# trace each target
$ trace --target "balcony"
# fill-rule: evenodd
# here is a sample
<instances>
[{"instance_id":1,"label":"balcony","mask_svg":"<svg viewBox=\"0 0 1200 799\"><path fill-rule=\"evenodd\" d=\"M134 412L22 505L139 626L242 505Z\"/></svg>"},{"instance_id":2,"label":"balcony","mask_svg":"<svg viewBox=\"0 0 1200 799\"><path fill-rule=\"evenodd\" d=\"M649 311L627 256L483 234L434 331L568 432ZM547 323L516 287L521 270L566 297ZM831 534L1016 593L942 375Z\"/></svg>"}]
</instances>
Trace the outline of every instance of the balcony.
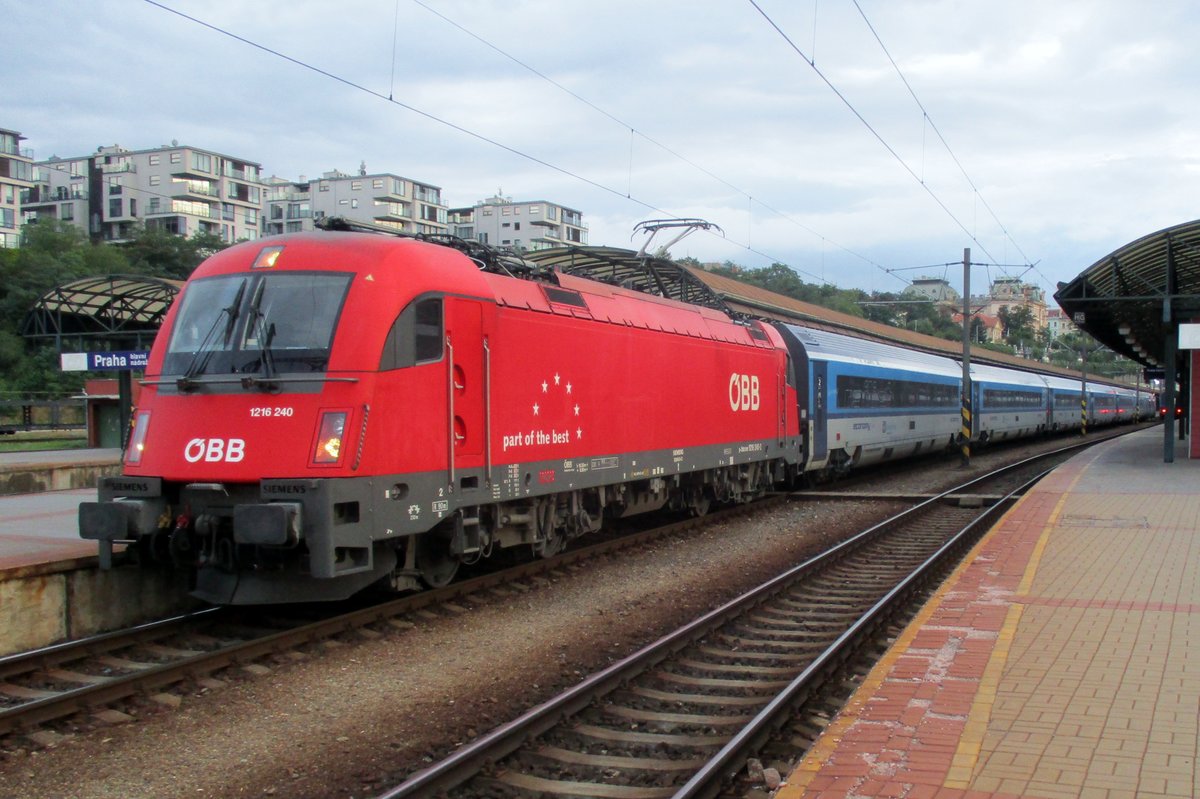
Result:
<instances>
[{"instance_id":1,"label":"balcony","mask_svg":"<svg viewBox=\"0 0 1200 799\"><path fill-rule=\"evenodd\" d=\"M107 174L132 173L137 173L136 165L129 161L117 163L106 163L100 164L100 169L102 173Z\"/></svg>"},{"instance_id":2,"label":"balcony","mask_svg":"<svg viewBox=\"0 0 1200 799\"><path fill-rule=\"evenodd\" d=\"M220 191L218 186L208 181L192 180L179 181L178 178L176 182L183 184L177 186L173 197L184 200L194 196L199 196L220 198Z\"/></svg>"},{"instance_id":3,"label":"balcony","mask_svg":"<svg viewBox=\"0 0 1200 799\"><path fill-rule=\"evenodd\" d=\"M412 220L411 210L407 204L396 203L377 205L374 219L383 221L407 222Z\"/></svg>"},{"instance_id":4,"label":"balcony","mask_svg":"<svg viewBox=\"0 0 1200 799\"><path fill-rule=\"evenodd\" d=\"M186 215L204 218L221 219L221 212L219 208L214 209L205 203L174 199L167 203L158 203L153 200L158 198L153 198L148 204L144 214L146 218L170 215Z\"/></svg>"}]
</instances>

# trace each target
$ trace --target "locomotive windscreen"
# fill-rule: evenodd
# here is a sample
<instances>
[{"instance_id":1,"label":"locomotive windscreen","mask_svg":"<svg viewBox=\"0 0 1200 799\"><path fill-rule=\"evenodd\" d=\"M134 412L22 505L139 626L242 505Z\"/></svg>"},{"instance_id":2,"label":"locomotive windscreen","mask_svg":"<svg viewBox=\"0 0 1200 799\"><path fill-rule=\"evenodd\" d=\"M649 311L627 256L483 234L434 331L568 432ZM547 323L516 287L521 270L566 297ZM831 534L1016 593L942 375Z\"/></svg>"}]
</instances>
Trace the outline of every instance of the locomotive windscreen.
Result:
<instances>
[{"instance_id":1,"label":"locomotive windscreen","mask_svg":"<svg viewBox=\"0 0 1200 799\"><path fill-rule=\"evenodd\" d=\"M173 328L164 364L164 374L194 377L205 374L256 374L264 372L325 371L338 318L352 277L348 274L324 272L286 272L254 275L228 275L196 280L189 284Z\"/></svg>"}]
</instances>

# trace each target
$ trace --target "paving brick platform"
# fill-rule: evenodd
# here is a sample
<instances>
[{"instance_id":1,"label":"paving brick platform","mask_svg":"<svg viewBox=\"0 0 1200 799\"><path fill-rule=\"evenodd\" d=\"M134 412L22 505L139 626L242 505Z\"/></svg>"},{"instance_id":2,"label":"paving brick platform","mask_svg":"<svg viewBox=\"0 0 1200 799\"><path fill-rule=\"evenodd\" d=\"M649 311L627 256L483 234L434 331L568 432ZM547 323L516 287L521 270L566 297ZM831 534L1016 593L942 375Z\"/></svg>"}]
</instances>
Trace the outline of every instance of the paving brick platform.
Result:
<instances>
[{"instance_id":1,"label":"paving brick platform","mask_svg":"<svg viewBox=\"0 0 1200 799\"><path fill-rule=\"evenodd\" d=\"M1200 773L1196 768L1200 735L1200 461L1189 461L1181 442L1174 464L1162 463L1162 429L1155 427L1097 446L1060 467L1014 506L964 561L907 628L777 793L777 799L880 797L924 799L1186 797L1200 796Z\"/></svg>"}]
</instances>

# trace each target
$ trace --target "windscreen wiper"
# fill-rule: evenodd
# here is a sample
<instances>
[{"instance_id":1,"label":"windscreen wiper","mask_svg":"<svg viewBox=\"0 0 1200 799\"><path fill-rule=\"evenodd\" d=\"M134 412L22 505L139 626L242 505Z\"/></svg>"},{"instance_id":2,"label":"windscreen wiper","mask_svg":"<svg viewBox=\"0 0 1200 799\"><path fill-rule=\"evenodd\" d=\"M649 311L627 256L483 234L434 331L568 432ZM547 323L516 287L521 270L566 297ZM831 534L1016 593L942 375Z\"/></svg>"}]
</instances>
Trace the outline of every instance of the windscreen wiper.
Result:
<instances>
[{"instance_id":1,"label":"windscreen wiper","mask_svg":"<svg viewBox=\"0 0 1200 799\"><path fill-rule=\"evenodd\" d=\"M239 315L241 302L247 282L243 281L239 287L231 304L221 309L184 372L177 382L178 389L185 392L195 386L194 378L205 371L214 351L211 345L223 318L226 322L222 337L224 346L228 346L237 319Z\"/></svg>"},{"instance_id":2,"label":"windscreen wiper","mask_svg":"<svg viewBox=\"0 0 1200 799\"><path fill-rule=\"evenodd\" d=\"M247 376L241 380L243 387L249 388L261 385L267 390L278 389L274 359L271 348L276 332L275 324L265 325L265 315L261 310L261 303L266 281L262 279L256 287L249 309L255 334L260 348L260 356L258 361L263 367L263 374L261 378L257 376Z\"/></svg>"}]
</instances>

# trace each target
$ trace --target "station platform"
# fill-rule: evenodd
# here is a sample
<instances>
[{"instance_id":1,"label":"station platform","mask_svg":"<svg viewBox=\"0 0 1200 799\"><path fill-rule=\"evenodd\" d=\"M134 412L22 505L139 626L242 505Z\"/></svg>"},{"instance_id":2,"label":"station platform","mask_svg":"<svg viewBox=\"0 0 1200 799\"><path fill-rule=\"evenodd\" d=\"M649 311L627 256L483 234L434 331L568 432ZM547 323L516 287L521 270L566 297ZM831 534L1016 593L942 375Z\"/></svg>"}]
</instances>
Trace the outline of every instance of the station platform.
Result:
<instances>
[{"instance_id":1,"label":"station platform","mask_svg":"<svg viewBox=\"0 0 1200 799\"><path fill-rule=\"evenodd\" d=\"M13 577L14 570L26 575L32 570L76 568L78 559L97 557L96 542L84 541L78 537L77 510L80 501L96 498L96 485L100 475L116 473L120 468L121 451L117 449L73 449L0 453L0 495L0 580Z\"/></svg>"},{"instance_id":2,"label":"station platform","mask_svg":"<svg viewBox=\"0 0 1200 799\"><path fill-rule=\"evenodd\" d=\"M122 452L119 448L86 448L80 449L15 452L0 452L0 495L7 495L80 488L95 488L101 476L118 473L120 467Z\"/></svg>"},{"instance_id":3,"label":"station platform","mask_svg":"<svg viewBox=\"0 0 1200 799\"><path fill-rule=\"evenodd\" d=\"M1162 463L1162 428L1154 427L1104 443L1070 460L1023 497L980 542L913 620L776 793L776 799L898 797L917 799L1200 797L1200 460L1188 460L1183 441L1178 444L1175 463Z\"/></svg>"},{"instance_id":4,"label":"station platform","mask_svg":"<svg viewBox=\"0 0 1200 799\"><path fill-rule=\"evenodd\" d=\"M100 571L97 542L78 537L78 503L96 498L98 476L119 471L121 451L114 449L0 453L0 486L20 485L30 489L19 493L0 491L0 655L44 646L61 640L95 633L177 612L194 604L186 595L186 588L168 572L156 573L129 566Z\"/></svg>"}]
</instances>

